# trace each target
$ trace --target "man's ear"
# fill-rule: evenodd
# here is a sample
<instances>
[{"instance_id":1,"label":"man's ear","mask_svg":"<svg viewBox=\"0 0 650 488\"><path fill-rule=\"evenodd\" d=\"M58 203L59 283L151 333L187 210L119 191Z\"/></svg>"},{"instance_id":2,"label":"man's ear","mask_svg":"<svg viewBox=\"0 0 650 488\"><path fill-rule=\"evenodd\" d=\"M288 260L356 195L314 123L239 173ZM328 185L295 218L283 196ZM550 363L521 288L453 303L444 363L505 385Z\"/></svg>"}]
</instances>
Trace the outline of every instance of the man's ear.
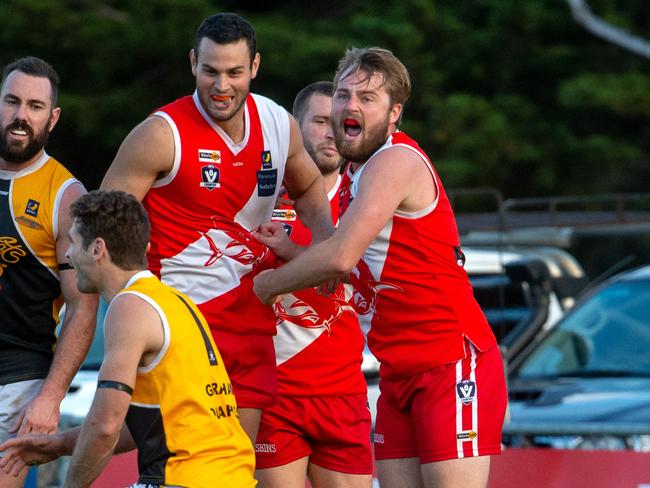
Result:
<instances>
[{"instance_id":1,"label":"man's ear","mask_svg":"<svg viewBox=\"0 0 650 488\"><path fill-rule=\"evenodd\" d=\"M260 52L256 53L251 66L251 79L253 79L256 77L261 61L261 57Z\"/></svg>"},{"instance_id":2,"label":"man's ear","mask_svg":"<svg viewBox=\"0 0 650 488\"><path fill-rule=\"evenodd\" d=\"M59 107L55 107L52 111L50 116L50 120L48 126L48 131L51 132L54 128L58 121L60 117L61 112L61 108Z\"/></svg>"},{"instance_id":3,"label":"man's ear","mask_svg":"<svg viewBox=\"0 0 650 488\"><path fill-rule=\"evenodd\" d=\"M192 48L189 53L189 55L191 66L191 70L194 77L196 77L197 73L197 53L196 53L194 48Z\"/></svg>"},{"instance_id":4,"label":"man's ear","mask_svg":"<svg viewBox=\"0 0 650 488\"><path fill-rule=\"evenodd\" d=\"M392 107L389 112L389 123L391 124L398 125L399 122L401 118L403 108L403 104L397 103L392 106Z\"/></svg>"},{"instance_id":5,"label":"man's ear","mask_svg":"<svg viewBox=\"0 0 650 488\"><path fill-rule=\"evenodd\" d=\"M91 255L95 262L107 255L108 252L105 240L101 237L97 237L91 244Z\"/></svg>"}]
</instances>

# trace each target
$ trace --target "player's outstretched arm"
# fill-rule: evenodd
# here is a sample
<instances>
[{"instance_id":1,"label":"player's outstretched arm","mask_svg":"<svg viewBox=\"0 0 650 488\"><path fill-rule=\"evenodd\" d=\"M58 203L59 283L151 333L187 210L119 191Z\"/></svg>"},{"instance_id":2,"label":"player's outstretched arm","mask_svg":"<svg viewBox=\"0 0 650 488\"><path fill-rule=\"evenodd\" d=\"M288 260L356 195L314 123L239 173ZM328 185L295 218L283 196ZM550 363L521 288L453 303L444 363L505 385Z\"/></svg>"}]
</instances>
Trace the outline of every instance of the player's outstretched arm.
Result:
<instances>
[{"instance_id":1,"label":"player's outstretched arm","mask_svg":"<svg viewBox=\"0 0 650 488\"><path fill-rule=\"evenodd\" d=\"M0 451L4 451L4 455L0 459L0 468L8 474L18 477L23 470L29 466L47 463L55 460L62 456L70 455L72 453L80 428L77 428L64 431L60 433L51 435L41 434L31 434L10 439L0 445Z\"/></svg>"},{"instance_id":2,"label":"player's outstretched arm","mask_svg":"<svg viewBox=\"0 0 650 488\"><path fill-rule=\"evenodd\" d=\"M10 439L0 444L0 451L4 452L3 457L0 457L0 469L18 478L22 471L30 466L52 462L60 457L72 455L75 446L81 429L79 426L56 434L32 434ZM127 427L123 425L115 451L116 454L126 452L137 448Z\"/></svg>"},{"instance_id":3,"label":"player's outstretched arm","mask_svg":"<svg viewBox=\"0 0 650 488\"><path fill-rule=\"evenodd\" d=\"M331 235L334 229L332 223L331 211L323 178L315 163L304 148L302 135L296 120L290 115L290 122L291 138L285 173L284 184L291 199L295 201L294 206L301 220L311 230L314 242L322 241Z\"/></svg>"},{"instance_id":4,"label":"player's outstretched arm","mask_svg":"<svg viewBox=\"0 0 650 488\"><path fill-rule=\"evenodd\" d=\"M254 291L263 303L273 303L278 295L300 289L315 286L325 281L343 279L355 266L368 246L378 234L397 209L411 211L425 207L436 196L432 178L421 158L407 149L396 147L384 151L373 157L361 178L357 195L340 221L337 230L327 240L313 245L291 261L275 270L262 273L255 278Z\"/></svg>"}]
</instances>

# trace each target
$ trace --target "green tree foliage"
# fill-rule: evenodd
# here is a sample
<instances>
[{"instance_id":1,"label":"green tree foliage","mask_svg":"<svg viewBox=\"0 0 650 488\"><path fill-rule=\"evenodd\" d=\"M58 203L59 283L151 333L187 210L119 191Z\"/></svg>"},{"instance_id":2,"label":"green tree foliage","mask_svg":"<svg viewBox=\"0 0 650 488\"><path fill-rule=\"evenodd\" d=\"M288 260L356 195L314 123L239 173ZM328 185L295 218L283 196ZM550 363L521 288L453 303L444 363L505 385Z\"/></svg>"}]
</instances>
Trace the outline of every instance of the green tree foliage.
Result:
<instances>
[{"instance_id":1,"label":"green tree foliage","mask_svg":"<svg viewBox=\"0 0 650 488\"><path fill-rule=\"evenodd\" d=\"M247 17L256 27L263 64L252 88L290 108L294 94L308 82L331 78L345 47L379 45L393 50L409 68L415 89L406 107L403 129L413 135L431 156L448 187L493 186L510 196L629 191L647 191L650 178L650 63L592 36L574 22L564 0L378 0L371 2L270 2L261 7L258 2L191 0L4 0L0 5L3 28L0 32L0 60L3 64L28 53L50 60L62 76L63 118L52 139L51 152L70 165L90 187L96 187L124 136L135 124L159 106L193 90L188 55L197 25L204 16L219 11L234 11ZM647 0L590 0L591 9L607 21L640 35L648 32L650 18Z\"/></svg>"}]
</instances>

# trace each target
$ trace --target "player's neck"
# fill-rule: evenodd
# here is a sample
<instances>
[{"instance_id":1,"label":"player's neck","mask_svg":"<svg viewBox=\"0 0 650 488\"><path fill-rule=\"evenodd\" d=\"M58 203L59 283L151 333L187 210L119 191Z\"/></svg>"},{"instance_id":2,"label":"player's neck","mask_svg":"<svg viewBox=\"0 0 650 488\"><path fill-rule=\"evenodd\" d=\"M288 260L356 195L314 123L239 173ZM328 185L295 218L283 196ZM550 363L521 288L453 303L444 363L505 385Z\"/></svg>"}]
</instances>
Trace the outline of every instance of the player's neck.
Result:
<instances>
[{"instance_id":1,"label":"player's neck","mask_svg":"<svg viewBox=\"0 0 650 488\"><path fill-rule=\"evenodd\" d=\"M339 173L338 171L334 171L334 172L324 175L323 176L326 191L327 195L334 187L335 186L338 179Z\"/></svg>"},{"instance_id":2,"label":"player's neck","mask_svg":"<svg viewBox=\"0 0 650 488\"><path fill-rule=\"evenodd\" d=\"M216 125L220 127L229 137L233 143L238 144L244 139L246 131L244 104L234 116L227 120L221 120L215 121Z\"/></svg>"},{"instance_id":3,"label":"player's neck","mask_svg":"<svg viewBox=\"0 0 650 488\"><path fill-rule=\"evenodd\" d=\"M145 271L143 269L135 270L123 270L113 265L113 269L106 273L102 276L101 285L99 292L102 298L108 303L122 290L126 287L129 281L133 276L142 271Z\"/></svg>"}]
</instances>

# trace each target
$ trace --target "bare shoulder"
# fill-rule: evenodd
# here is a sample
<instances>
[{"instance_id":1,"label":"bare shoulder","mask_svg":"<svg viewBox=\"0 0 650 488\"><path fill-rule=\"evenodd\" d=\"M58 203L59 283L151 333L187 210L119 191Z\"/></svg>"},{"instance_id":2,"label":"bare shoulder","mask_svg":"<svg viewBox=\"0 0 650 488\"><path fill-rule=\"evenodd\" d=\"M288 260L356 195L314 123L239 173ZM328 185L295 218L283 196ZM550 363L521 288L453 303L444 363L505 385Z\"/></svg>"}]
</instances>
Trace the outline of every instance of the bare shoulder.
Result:
<instances>
[{"instance_id":1,"label":"bare shoulder","mask_svg":"<svg viewBox=\"0 0 650 488\"><path fill-rule=\"evenodd\" d=\"M374 168L375 172L378 169L399 169L402 171L417 171L418 167L428 172L423 159L417 152L402 145L395 145L383 150L371 157L368 167L364 172L367 172Z\"/></svg>"},{"instance_id":2,"label":"bare shoulder","mask_svg":"<svg viewBox=\"0 0 650 488\"><path fill-rule=\"evenodd\" d=\"M67 249L68 238L67 233L72 224L72 219L70 213L70 205L81 196L87 193L85 188L82 183L77 181L71 184L66 188L61 196L57 218L58 223L57 242L63 241ZM63 254L66 252L62 249Z\"/></svg>"},{"instance_id":3,"label":"bare shoulder","mask_svg":"<svg viewBox=\"0 0 650 488\"><path fill-rule=\"evenodd\" d=\"M78 198L82 195L86 194L87 192L83 184L79 181L75 181L75 182L69 185L64 191L61 197L60 205L60 209L67 211L70 205Z\"/></svg>"},{"instance_id":4,"label":"bare shoulder","mask_svg":"<svg viewBox=\"0 0 650 488\"><path fill-rule=\"evenodd\" d=\"M420 155L404 147L394 146L375 153L363 166L359 181L359 190L369 186L376 190L393 191L398 188L409 190L420 185L422 179L427 175L428 171L426 166Z\"/></svg>"},{"instance_id":5,"label":"bare shoulder","mask_svg":"<svg viewBox=\"0 0 650 488\"><path fill-rule=\"evenodd\" d=\"M300 164L304 162L303 160L304 147L302 133L296 119L290 114L288 114L290 131L290 140L288 158L288 163L295 159Z\"/></svg>"},{"instance_id":6,"label":"bare shoulder","mask_svg":"<svg viewBox=\"0 0 650 488\"><path fill-rule=\"evenodd\" d=\"M367 193L371 199L383 199L395 205L395 209L408 212L420 211L436 199L437 189L427 163L419 153L406 147L398 145L383 150L375 155L367 162L359 181L359 196Z\"/></svg>"},{"instance_id":7,"label":"bare shoulder","mask_svg":"<svg viewBox=\"0 0 650 488\"><path fill-rule=\"evenodd\" d=\"M142 351L153 350L158 350L162 342L162 335L161 318L152 301L145 296L131 292L119 293L111 302L105 318L105 336L107 348L129 348L133 347L138 348Z\"/></svg>"},{"instance_id":8,"label":"bare shoulder","mask_svg":"<svg viewBox=\"0 0 650 488\"><path fill-rule=\"evenodd\" d=\"M153 302L145 296L131 292L128 292L119 294L112 300L106 316L106 323L111 324L115 323L119 326L127 324L131 324L160 323L160 318L157 311L154 306Z\"/></svg>"},{"instance_id":9,"label":"bare shoulder","mask_svg":"<svg viewBox=\"0 0 650 488\"><path fill-rule=\"evenodd\" d=\"M157 179L164 177L170 172L173 166L175 154L175 145L173 132L167 121L161 117L153 115L149 117L139 124L126 136L102 182L101 188L109 190L116 189L128 191L141 200Z\"/></svg>"},{"instance_id":10,"label":"bare shoulder","mask_svg":"<svg viewBox=\"0 0 650 488\"><path fill-rule=\"evenodd\" d=\"M147 162L155 160L153 156L162 154L169 156L171 151L171 157L173 160L174 141L174 137L172 129L168 122L160 116L153 115L148 117L135 127L127 136L123 142L120 151L124 148L129 149L141 158L151 153L152 156L143 158ZM157 169L164 169L165 164L161 163L161 166ZM171 160L169 165L171 168Z\"/></svg>"},{"instance_id":11,"label":"bare shoulder","mask_svg":"<svg viewBox=\"0 0 650 488\"><path fill-rule=\"evenodd\" d=\"M152 138L168 140L169 138L173 138L173 131L168 121L161 116L153 114L146 118L131 131L138 136L143 136L148 138Z\"/></svg>"}]
</instances>

